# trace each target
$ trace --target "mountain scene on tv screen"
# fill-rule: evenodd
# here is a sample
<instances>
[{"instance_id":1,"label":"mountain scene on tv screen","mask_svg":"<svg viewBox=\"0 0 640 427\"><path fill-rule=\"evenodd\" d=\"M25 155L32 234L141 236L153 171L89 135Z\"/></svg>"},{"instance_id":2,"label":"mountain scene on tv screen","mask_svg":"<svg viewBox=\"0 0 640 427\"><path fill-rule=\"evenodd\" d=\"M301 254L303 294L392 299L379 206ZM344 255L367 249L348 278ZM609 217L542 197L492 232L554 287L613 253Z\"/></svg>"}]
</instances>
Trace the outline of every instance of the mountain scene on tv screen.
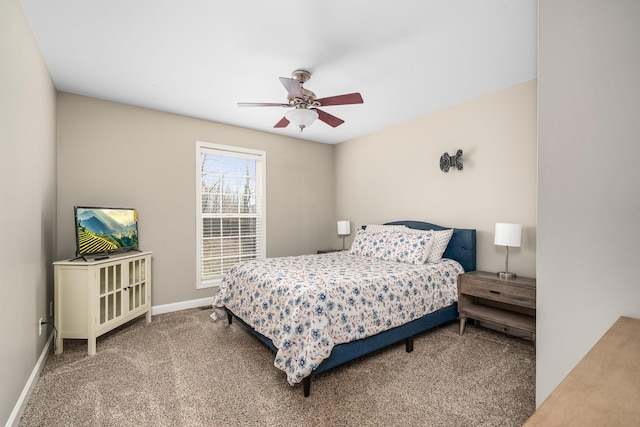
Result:
<instances>
[{"instance_id":1,"label":"mountain scene on tv screen","mask_svg":"<svg viewBox=\"0 0 640 427\"><path fill-rule=\"evenodd\" d=\"M77 215L78 238L79 252L85 254L113 251L122 248L133 247L137 247L138 243L137 229L133 210L86 209L82 209L78 208Z\"/></svg>"}]
</instances>

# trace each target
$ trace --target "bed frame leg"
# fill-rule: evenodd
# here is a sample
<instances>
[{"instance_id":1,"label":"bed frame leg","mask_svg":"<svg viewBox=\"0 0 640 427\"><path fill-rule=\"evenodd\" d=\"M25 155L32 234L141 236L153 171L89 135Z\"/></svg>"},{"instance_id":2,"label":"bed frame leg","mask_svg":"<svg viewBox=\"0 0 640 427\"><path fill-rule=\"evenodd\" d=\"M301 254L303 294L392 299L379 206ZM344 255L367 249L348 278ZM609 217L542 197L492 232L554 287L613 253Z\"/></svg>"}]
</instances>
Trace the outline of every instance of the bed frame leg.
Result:
<instances>
[{"instance_id":1,"label":"bed frame leg","mask_svg":"<svg viewBox=\"0 0 640 427\"><path fill-rule=\"evenodd\" d=\"M413 337L410 337L405 340L406 353L407 352L409 353L413 351L413 346L414 342Z\"/></svg>"},{"instance_id":2,"label":"bed frame leg","mask_svg":"<svg viewBox=\"0 0 640 427\"><path fill-rule=\"evenodd\" d=\"M303 379L304 397L309 397L310 393L311 381L311 374Z\"/></svg>"},{"instance_id":3,"label":"bed frame leg","mask_svg":"<svg viewBox=\"0 0 640 427\"><path fill-rule=\"evenodd\" d=\"M227 312L228 324L231 325L232 323L232 318L233 318L231 313L229 312Z\"/></svg>"}]
</instances>

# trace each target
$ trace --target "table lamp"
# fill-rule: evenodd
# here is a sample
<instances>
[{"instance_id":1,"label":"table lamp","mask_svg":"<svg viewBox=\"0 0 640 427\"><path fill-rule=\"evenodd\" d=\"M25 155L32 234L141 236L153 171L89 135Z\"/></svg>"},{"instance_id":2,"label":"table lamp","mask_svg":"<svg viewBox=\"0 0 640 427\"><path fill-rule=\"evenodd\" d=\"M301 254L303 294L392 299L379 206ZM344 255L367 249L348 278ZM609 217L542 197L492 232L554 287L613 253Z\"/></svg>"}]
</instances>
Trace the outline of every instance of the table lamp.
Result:
<instances>
[{"instance_id":1,"label":"table lamp","mask_svg":"<svg viewBox=\"0 0 640 427\"><path fill-rule=\"evenodd\" d=\"M337 227L338 235L342 237L343 239L343 250L345 250L345 237L351 234L350 225L350 221L346 220L339 220L341 221L337 221Z\"/></svg>"},{"instance_id":2,"label":"table lamp","mask_svg":"<svg viewBox=\"0 0 640 427\"><path fill-rule=\"evenodd\" d=\"M494 245L506 246L505 271L496 273L502 279L508 279L515 278L516 274L508 271L508 254L509 247L521 247L521 224L501 223L496 223L495 230Z\"/></svg>"}]
</instances>

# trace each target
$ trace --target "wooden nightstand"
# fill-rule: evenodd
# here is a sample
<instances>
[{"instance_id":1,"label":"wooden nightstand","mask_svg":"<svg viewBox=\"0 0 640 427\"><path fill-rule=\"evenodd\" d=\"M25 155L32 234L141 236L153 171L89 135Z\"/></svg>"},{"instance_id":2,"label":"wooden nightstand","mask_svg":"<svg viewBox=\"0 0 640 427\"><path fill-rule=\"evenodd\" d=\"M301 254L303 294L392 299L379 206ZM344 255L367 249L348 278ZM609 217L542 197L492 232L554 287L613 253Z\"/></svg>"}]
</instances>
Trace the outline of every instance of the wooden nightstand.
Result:
<instances>
[{"instance_id":1,"label":"wooden nightstand","mask_svg":"<svg viewBox=\"0 0 640 427\"><path fill-rule=\"evenodd\" d=\"M501 279L494 273L479 271L473 271L458 276L458 307L460 323L460 335L463 334L467 318L483 321L503 327L505 332L514 330L530 334L535 342L536 290L536 283L535 279L520 277L512 279Z\"/></svg>"}]
</instances>

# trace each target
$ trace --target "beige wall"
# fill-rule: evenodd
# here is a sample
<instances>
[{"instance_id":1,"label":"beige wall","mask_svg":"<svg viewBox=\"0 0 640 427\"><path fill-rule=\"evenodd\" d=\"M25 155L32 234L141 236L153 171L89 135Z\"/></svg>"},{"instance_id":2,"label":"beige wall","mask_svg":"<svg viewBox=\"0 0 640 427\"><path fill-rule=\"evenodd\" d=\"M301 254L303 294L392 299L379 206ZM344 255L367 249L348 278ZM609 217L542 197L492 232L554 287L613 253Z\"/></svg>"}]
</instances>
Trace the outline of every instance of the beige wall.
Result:
<instances>
[{"instance_id":1,"label":"beige wall","mask_svg":"<svg viewBox=\"0 0 640 427\"><path fill-rule=\"evenodd\" d=\"M44 347L50 328L46 327L42 336L38 336L38 323L40 316L48 321L48 303L52 298L53 281L51 264L53 260L56 212L55 151L55 89L37 46L17 0L2 0L0 4L0 221L2 225L0 251L0 334L2 341L0 348L0 425L15 421L12 413Z\"/></svg>"},{"instance_id":2,"label":"beige wall","mask_svg":"<svg viewBox=\"0 0 640 427\"><path fill-rule=\"evenodd\" d=\"M354 225L409 219L427 221L441 225L477 229L477 268L492 271L504 271L505 248L493 246L495 222L512 222L523 224L522 247L510 249L509 269L522 276L535 277L536 240L536 81L526 83L461 104L336 146L335 157L336 179L336 216L351 220ZM454 155L459 148L463 150L463 171L453 170L443 174L439 167L439 158L445 152Z\"/></svg>"},{"instance_id":3,"label":"beige wall","mask_svg":"<svg viewBox=\"0 0 640 427\"><path fill-rule=\"evenodd\" d=\"M140 248L153 251L153 285L152 304L155 306L213 296L213 289L196 290L195 202L196 140L263 150L267 152L267 257L312 253L331 244L335 234L333 146L300 140L81 96L58 93L58 227L57 258L72 258L75 250L73 220L73 205L137 207L139 216Z\"/></svg>"},{"instance_id":4,"label":"beige wall","mask_svg":"<svg viewBox=\"0 0 640 427\"><path fill-rule=\"evenodd\" d=\"M621 315L640 318L640 284L636 267L639 258L640 214L640 84L638 78L640 67L640 2L633 0L600 1L596 0L540 0L539 5L539 116L538 289L536 398L538 406L615 321Z\"/></svg>"}]
</instances>

